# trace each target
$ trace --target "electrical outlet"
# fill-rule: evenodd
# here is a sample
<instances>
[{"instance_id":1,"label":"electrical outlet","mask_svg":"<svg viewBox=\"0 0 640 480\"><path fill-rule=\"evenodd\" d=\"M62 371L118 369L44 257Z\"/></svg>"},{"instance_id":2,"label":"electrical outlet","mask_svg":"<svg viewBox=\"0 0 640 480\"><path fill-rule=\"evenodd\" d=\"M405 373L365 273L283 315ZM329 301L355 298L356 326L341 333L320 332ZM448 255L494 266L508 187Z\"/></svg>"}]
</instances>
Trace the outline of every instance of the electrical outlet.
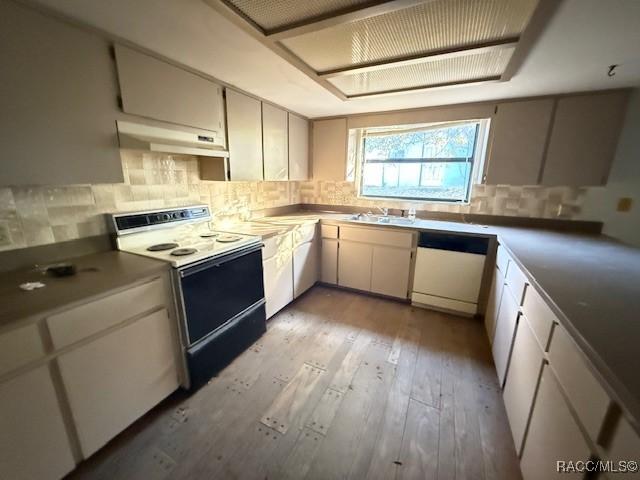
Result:
<instances>
[{"instance_id":1,"label":"electrical outlet","mask_svg":"<svg viewBox=\"0 0 640 480\"><path fill-rule=\"evenodd\" d=\"M619 198L617 204L617 209L616 207L617 212L628 212L631 210L633 202L631 197L623 197Z\"/></svg>"},{"instance_id":2,"label":"electrical outlet","mask_svg":"<svg viewBox=\"0 0 640 480\"><path fill-rule=\"evenodd\" d=\"M11 239L8 225L5 223L0 223L0 246L6 246L11 244Z\"/></svg>"}]
</instances>

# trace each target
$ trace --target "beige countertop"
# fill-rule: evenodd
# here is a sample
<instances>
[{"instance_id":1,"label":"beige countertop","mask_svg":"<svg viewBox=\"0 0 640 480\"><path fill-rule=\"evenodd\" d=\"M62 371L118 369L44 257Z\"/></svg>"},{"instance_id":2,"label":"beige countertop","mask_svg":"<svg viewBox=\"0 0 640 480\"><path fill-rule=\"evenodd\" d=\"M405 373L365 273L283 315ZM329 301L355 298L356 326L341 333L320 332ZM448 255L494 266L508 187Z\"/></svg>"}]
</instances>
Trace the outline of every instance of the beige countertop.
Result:
<instances>
[{"instance_id":1,"label":"beige countertop","mask_svg":"<svg viewBox=\"0 0 640 480\"><path fill-rule=\"evenodd\" d=\"M397 225L349 220L350 215L342 213L302 212L272 219L287 219L290 223L300 216L305 222L313 218L334 223L423 231L439 231L495 237L512 255L532 284L547 301L557 315L560 322L572 336L587 358L593 371L601 380L610 394L626 411L636 430L640 431L640 377L636 370L640 357L637 349L640 343L640 249L628 246L603 235L561 232L517 227L489 226L443 221L418 219L412 224Z\"/></svg>"},{"instance_id":2,"label":"beige countertop","mask_svg":"<svg viewBox=\"0 0 640 480\"><path fill-rule=\"evenodd\" d=\"M132 254L116 251L110 251L69 259L78 268L76 275L58 278L42 274L34 269L19 270L0 274L0 328L8 325L13 322L29 318L59 309L99 294L122 287L141 279L168 271L170 267L167 263ZM37 281L45 283L46 287L28 291L20 290L19 284Z\"/></svg>"}]
</instances>

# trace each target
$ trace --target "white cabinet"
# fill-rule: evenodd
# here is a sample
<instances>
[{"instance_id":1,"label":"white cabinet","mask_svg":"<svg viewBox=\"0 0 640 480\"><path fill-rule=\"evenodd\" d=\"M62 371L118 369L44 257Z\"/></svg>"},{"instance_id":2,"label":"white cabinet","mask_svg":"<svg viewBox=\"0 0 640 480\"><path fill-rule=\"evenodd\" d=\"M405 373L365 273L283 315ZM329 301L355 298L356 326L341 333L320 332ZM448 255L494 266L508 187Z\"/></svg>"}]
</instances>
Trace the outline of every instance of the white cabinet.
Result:
<instances>
[{"instance_id":1,"label":"white cabinet","mask_svg":"<svg viewBox=\"0 0 640 480\"><path fill-rule=\"evenodd\" d=\"M264 179L268 181L279 181L288 180L289 176L288 155L288 135L287 112L283 110L266 103L262 103L263 152L264 164Z\"/></svg>"},{"instance_id":2,"label":"white cabinet","mask_svg":"<svg viewBox=\"0 0 640 480\"><path fill-rule=\"evenodd\" d=\"M604 458L606 460L611 460L615 462L632 460L637 461L638 455L640 451L640 436L637 435L627 420L620 414L612 431L611 439L606 444ZM631 480L636 480L640 479L640 470L633 473L627 472L620 477ZM616 474L611 477L617 478Z\"/></svg>"},{"instance_id":3,"label":"white cabinet","mask_svg":"<svg viewBox=\"0 0 640 480\"><path fill-rule=\"evenodd\" d=\"M334 180L341 181L345 180L346 172L347 144L347 122L346 118L337 118L339 119L319 120L313 121L313 180Z\"/></svg>"},{"instance_id":4,"label":"white cabinet","mask_svg":"<svg viewBox=\"0 0 640 480\"><path fill-rule=\"evenodd\" d=\"M74 461L55 390L47 366L43 365L19 376L0 384L0 471L0 477L8 479L41 480L61 478L75 467Z\"/></svg>"},{"instance_id":5,"label":"white cabinet","mask_svg":"<svg viewBox=\"0 0 640 480\"><path fill-rule=\"evenodd\" d=\"M313 241L302 243L295 247L293 254L293 270L294 298L298 297L314 285L318 279L319 272L318 251L319 241L313 237Z\"/></svg>"},{"instance_id":6,"label":"white cabinet","mask_svg":"<svg viewBox=\"0 0 640 480\"><path fill-rule=\"evenodd\" d=\"M40 334L37 326L33 324L13 329L0 335L0 375L2 375L38 359L43 356L45 353Z\"/></svg>"},{"instance_id":7,"label":"white cabinet","mask_svg":"<svg viewBox=\"0 0 640 480\"><path fill-rule=\"evenodd\" d=\"M230 89L226 89L227 122L228 134L230 179L234 181L240 181L263 180L262 114L261 101Z\"/></svg>"},{"instance_id":8,"label":"white cabinet","mask_svg":"<svg viewBox=\"0 0 640 480\"><path fill-rule=\"evenodd\" d=\"M522 315L518 324L515 336L511 358L503 394L507 414L517 452L520 453L523 444L526 427L532 408L536 390L543 365L543 353L529 325L527 318Z\"/></svg>"},{"instance_id":9,"label":"white cabinet","mask_svg":"<svg viewBox=\"0 0 640 480\"><path fill-rule=\"evenodd\" d=\"M122 45L115 45L118 75L122 98L123 109L126 113L187 126L216 132L216 144L224 144L224 112L221 86L198 75Z\"/></svg>"},{"instance_id":10,"label":"white cabinet","mask_svg":"<svg viewBox=\"0 0 640 480\"><path fill-rule=\"evenodd\" d=\"M499 307L504 287L504 279L499 268L495 268L494 274L491 285L487 307L485 315L485 326L490 343L493 343L494 339L495 329Z\"/></svg>"},{"instance_id":11,"label":"white cabinet","mask_svg":"<svg viewBox=\"0 0 640 480\"><path fill-rule=\"evenodd\" d=\"M337 284L338 262L338 240L332 239L322 238L321 251L321 267L320 280L325 283L330 284Z\"/></svg>"},{"instance_id":12,"label":"white cabinet","mask_svg":"<svg viewBox=\"0 0 640 480\"><path fill-rule=\"evenodd\" d=\"M502 295L497 317L494 339L492 346L492 352L500 385L504 385L504 381L506 375L519 313L519 308L517 303L509 290L505 288Z\"/></svg>"},{"instance_id":13,"label":"white cabinet","mask_svg":"<svg viewBox=\"0 0 640 480\"><path fill-rule=\"evenodd\" d=\"M309 180L309 122L305 119L289 113L288 118L289 165L289 180Z\"/></svg>"},{"instance_id":14,"label":"white cabinet","mask_svg":"<svg viewBox=\"0 0 640 480\"><path fill-rule=\"evenodd\" d=\"M384 295L406 299L408 296L408 290L411 262L411 250L401 249L377 245L373 247L372 257L371 278L371 292L378 293Z\"/></svg>"},{"instance_id":15,"label":"white cabinet","mask_svg":"<svg viewBox=\"0 0 640 480\"><path fill-rule=\"evenodd\" d=\"M557 471L557 461L587 461L592 454L562 395L559 385L549 365L545 365L542 374L521 459L521 469L525 480L543 480L571 478L583 478L584 473L561 473Z\"/></svg>"},{"instance_id":16,"label":"white cabinet","mask_svg":"<svg viewBox=\"0 0 640 480\"><path fill-rule=\"evenodd\" d=\"M63 382L70 404L83 455L87 457L179 387L172 328L166 310L159 310L128 325L57 357Z\"/></svg>"},{"instance_id":17,"label":"white cabinet","mask_svg":"<svg viewBox=\"0 0 640 480\"><path fill-rule=\"evenodd\" d=\"M293 300L293 255L291 237L291 233L286 233L265 240L263 267L264 287L265 291L266 311L267 318L271 317L283 308Z\"/></svg>"},{"instance_id":18,"label":"white cabinet","mask_svg":"<svg viewBox=\"0 0 640 480\"><path fill-rule=\"evenodd\" d=\"M371 287L372 260L373 246L368 244L344 241L340 240L338 259L338 285L346 287L366 291L370 291Z\"/></svg>"}]
</instances>

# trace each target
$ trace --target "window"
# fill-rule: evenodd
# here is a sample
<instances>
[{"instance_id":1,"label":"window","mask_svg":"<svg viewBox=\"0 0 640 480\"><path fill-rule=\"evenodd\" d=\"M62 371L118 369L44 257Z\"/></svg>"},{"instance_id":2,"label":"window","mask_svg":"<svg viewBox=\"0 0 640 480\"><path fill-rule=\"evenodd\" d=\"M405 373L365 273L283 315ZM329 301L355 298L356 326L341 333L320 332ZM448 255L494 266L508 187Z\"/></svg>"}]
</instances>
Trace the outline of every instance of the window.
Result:
<instances>
[{"instance_id":1,"label":"window","mask_svg":"<svg viewBox=\"0 0 640 480\"><path fill-rule=\"evenodd\" d=\"M356 155L360 166L360 196L433 201L468 202L472 180L478 170L477 165L483 146L485 121L474 121L415 126L405 126L362 129Z\"/></svg>"}]
</instances>

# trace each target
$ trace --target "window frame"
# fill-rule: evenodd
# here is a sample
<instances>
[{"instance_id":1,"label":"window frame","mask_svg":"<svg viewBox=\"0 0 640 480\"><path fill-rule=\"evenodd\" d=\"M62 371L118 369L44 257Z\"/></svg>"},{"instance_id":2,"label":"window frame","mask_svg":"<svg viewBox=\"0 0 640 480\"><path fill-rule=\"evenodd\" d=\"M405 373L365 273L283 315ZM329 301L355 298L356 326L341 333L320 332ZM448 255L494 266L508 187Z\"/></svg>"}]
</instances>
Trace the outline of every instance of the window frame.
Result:
<instances>
[{"instance_id":1,"label":"window frame","mask_svg":"<svg viewBox=\"0 0 640 480\"><path fill-rule=\"evenodd\" d=\"M354 136L356 143L353 153L355 157L355 180L358 185L358 197L364 199L379 200L383 199L397 201L436 203L466 205L470 203L471 193L474 182L482 171L486 153L489 125L489 119L470 119L454 121L415 125L397 125L385 127L385 131L380 128L361 128L359 133ZM417 163L421 164L420 175L422 174L422 166L431 163L469 163L471 170L466 188L466 195L464 199L452 199L433 197L406 197L364 194L364 167L367 163L376 164L388 164ZM392 131L396 129L398 134L419 131L435 130L457 125L475 123L476 127L473 149L473 155L469 157L441 158L415 158L375 160L366 162L364 158L366 136L387 135L397 133ZM367 130L373 131L368 135Z\"/></svg>"}]
</instances>

